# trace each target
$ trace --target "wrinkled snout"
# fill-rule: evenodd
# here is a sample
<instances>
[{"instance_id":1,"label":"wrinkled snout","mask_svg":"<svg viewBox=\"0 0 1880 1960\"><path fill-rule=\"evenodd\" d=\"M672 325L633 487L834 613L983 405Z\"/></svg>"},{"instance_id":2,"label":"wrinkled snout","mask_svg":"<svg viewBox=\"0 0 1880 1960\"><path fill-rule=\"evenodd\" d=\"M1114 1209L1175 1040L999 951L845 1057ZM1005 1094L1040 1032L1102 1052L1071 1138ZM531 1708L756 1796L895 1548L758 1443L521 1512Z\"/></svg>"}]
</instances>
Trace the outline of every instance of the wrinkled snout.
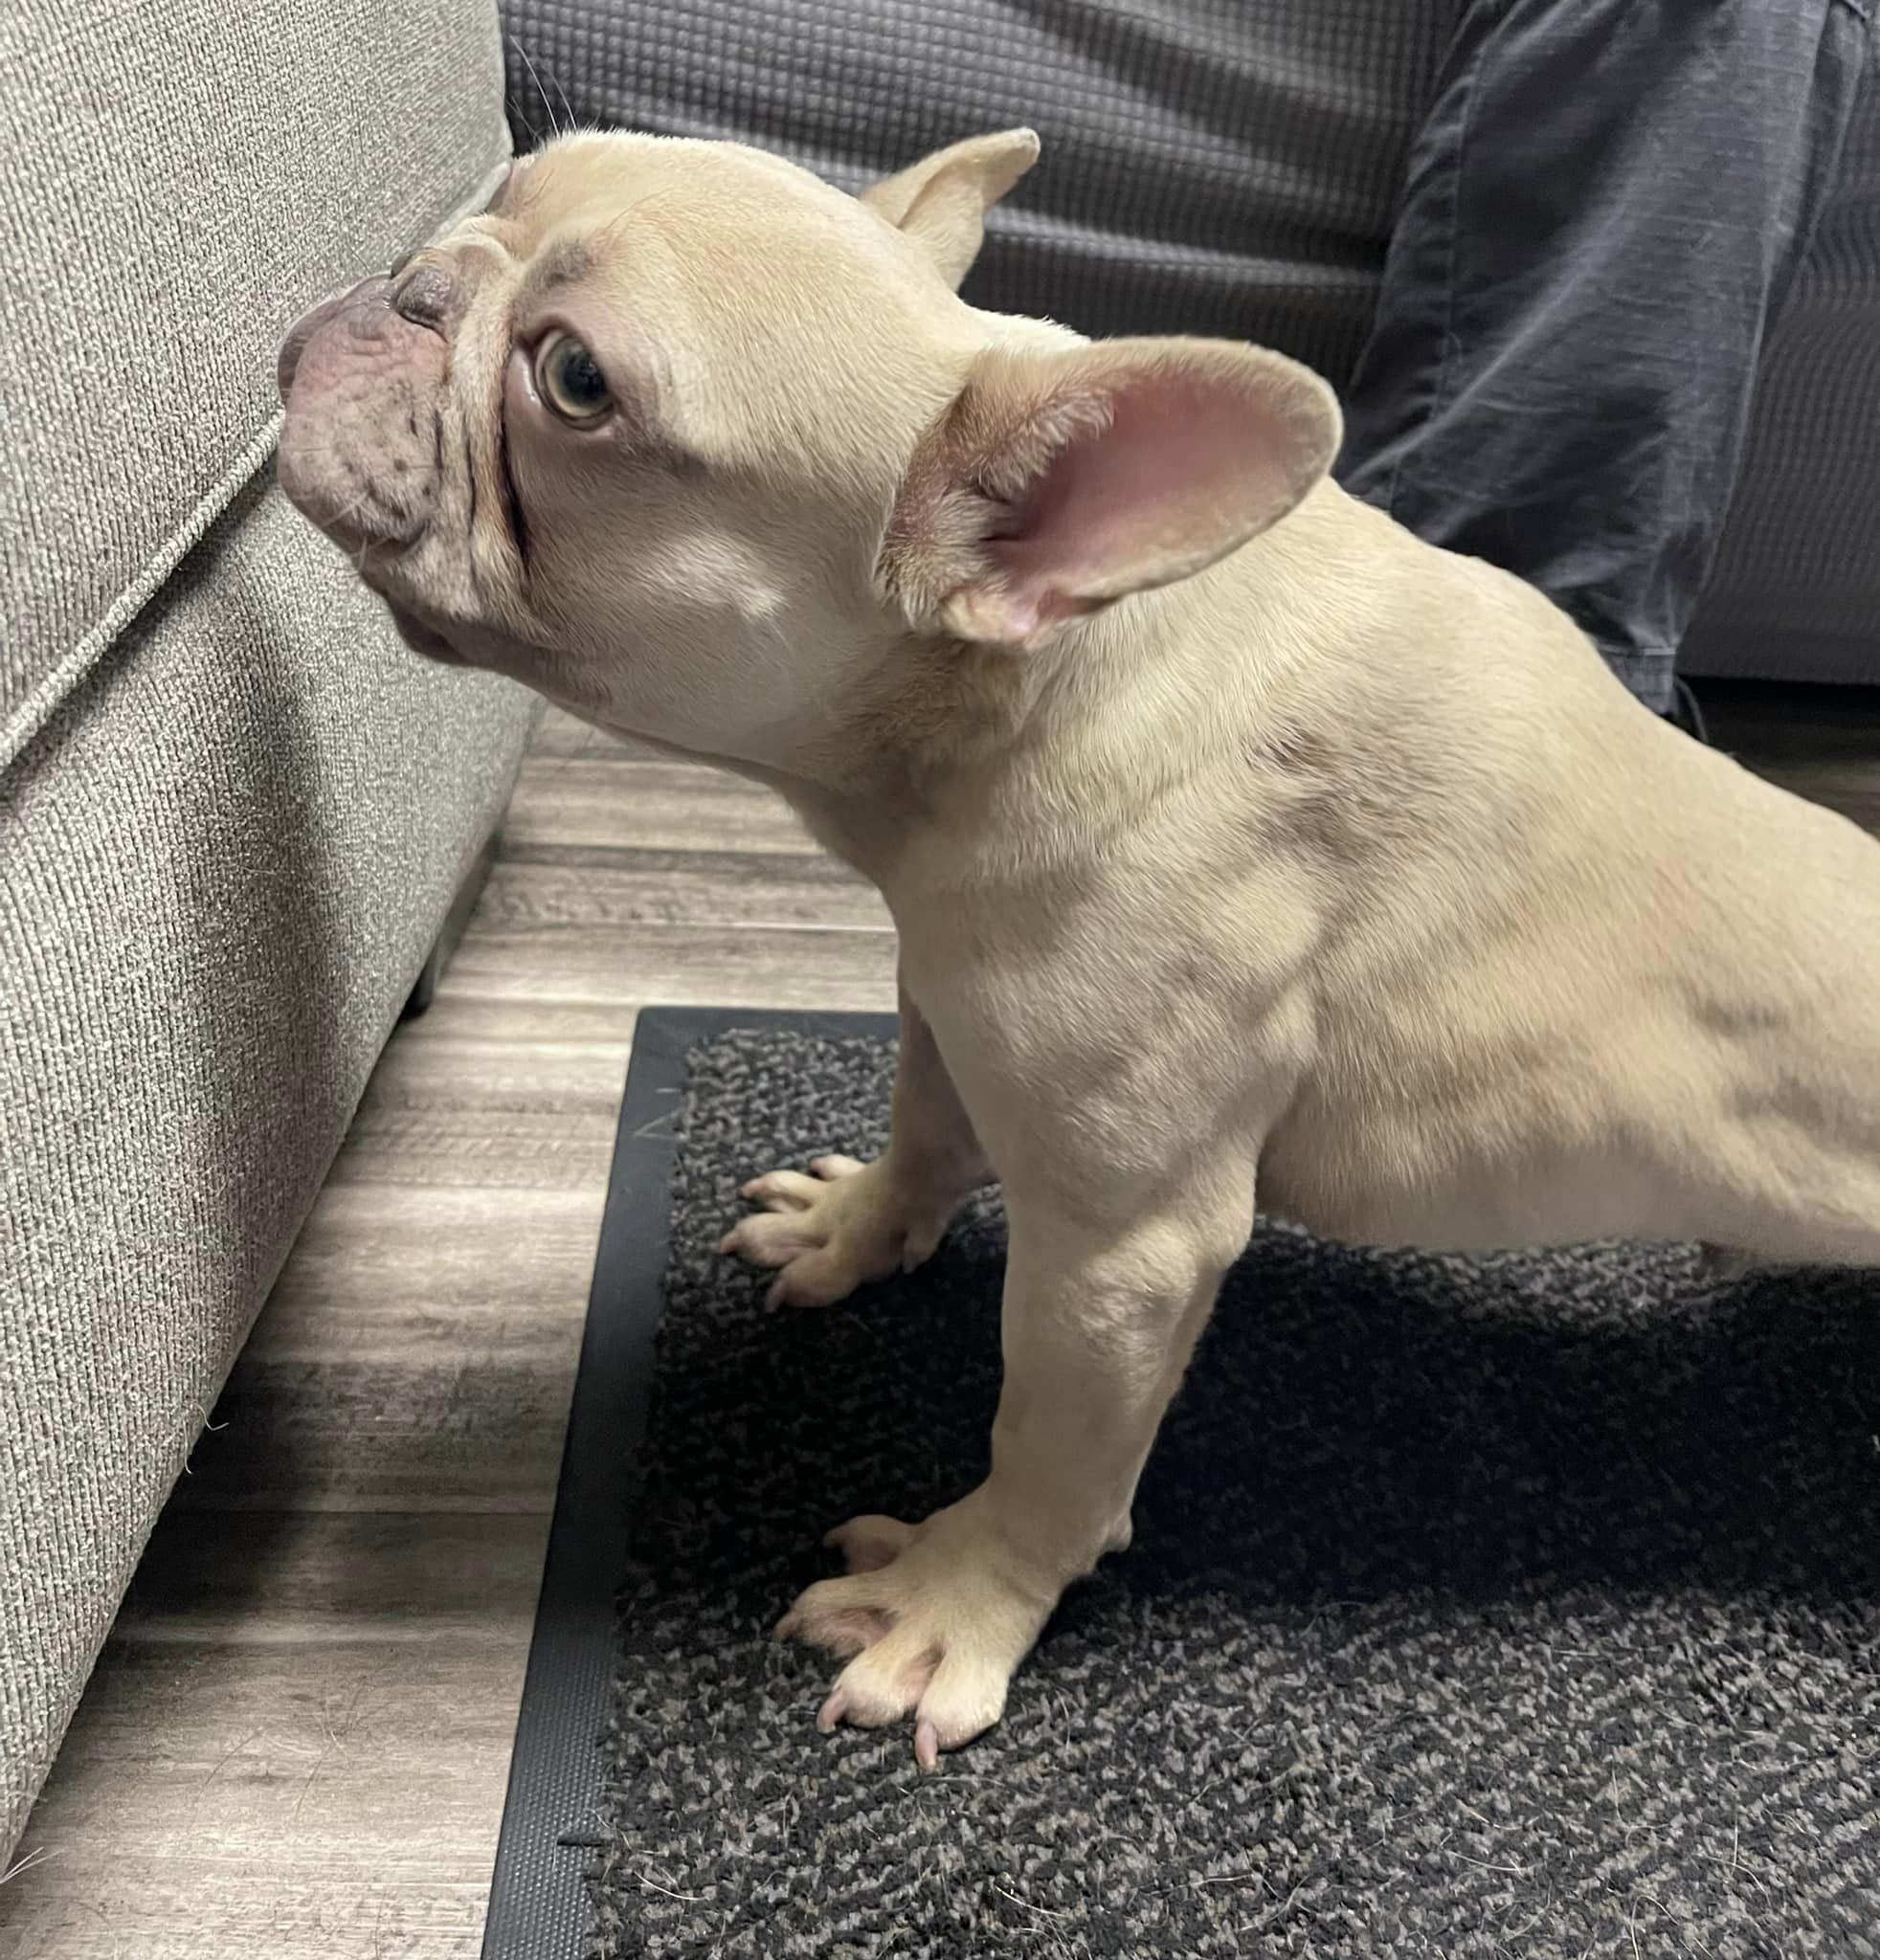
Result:
<instances>
[{"instance_id":1,"label":"wrinkled snout","mask_svg":"<svg viewBox=\"0 0 1880 1960\"><path fill-rule=\"evenodd\" d=\"M343 308L353 296L348 294L330 297L302 315L290 329L279 352L277 362L277 391L283 405L288 403L302 352L314 333Z\"/></svg>"},{"instance_id":2,"label":"wrinkled snout","mask_svg":"<svg viewBox=\"0 0 1880 1960\"><path fill-rule=\"evenodd\" d=\"M448 333L457 310L448 273L423 263L393 279L373 278L315 307L292 327L278 355L277 382L287 412L278 458L280 481L292 501L320 527L350 549L369 545L408 545L423 532L435 507L442 472L442 400L449 352Z\"/></svg>"}]
</instances>

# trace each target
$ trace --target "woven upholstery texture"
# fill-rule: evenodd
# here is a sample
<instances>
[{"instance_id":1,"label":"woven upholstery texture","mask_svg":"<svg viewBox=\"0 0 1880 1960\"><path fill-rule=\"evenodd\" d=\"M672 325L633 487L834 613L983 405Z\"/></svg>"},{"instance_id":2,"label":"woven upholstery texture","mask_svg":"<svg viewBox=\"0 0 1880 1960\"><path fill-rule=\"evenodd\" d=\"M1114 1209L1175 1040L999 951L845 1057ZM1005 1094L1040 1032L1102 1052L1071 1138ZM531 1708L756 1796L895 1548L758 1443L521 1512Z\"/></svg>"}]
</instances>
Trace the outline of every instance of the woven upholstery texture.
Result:
<instances>
[{"instance_id":1,"label":"woven upholstery texture","mask_svg":"<svg viewBox=\"0 0 1880 1960\"><path fill-rule=\"evenodd\" d=\"M48 1766L152 1524L327 1169L371 1065L462 876L503 807L531 720L530 699L506 681L429 668L405 650L344 557L291 510L271 480L277 339L297 311L482 198L507 154L497 22L488 9L427 0L393 18L356 0L77 10L28 0L0 11L0 238L4 238L0 566L0 1869Z\"/></svg>"}]
</instances>

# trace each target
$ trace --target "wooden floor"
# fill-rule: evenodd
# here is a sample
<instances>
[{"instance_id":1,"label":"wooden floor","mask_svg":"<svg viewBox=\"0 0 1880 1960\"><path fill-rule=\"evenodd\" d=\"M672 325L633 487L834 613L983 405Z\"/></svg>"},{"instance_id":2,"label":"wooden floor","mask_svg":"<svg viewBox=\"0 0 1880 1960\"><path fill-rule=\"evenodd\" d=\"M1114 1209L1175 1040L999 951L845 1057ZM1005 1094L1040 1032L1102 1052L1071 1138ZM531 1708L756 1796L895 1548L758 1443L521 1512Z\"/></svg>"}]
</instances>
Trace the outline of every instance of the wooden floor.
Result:
<instances>
[{"instance_id":1,"label":"wooden floor","mask_svg":"<svg viewBox=\"0 0 1880 1960\"><path fill-rule=\"evenodd\" d=\"M159 1528L0 1900L0 1960L469 1960L476 1952L620 1086L638 1007L651 1001L878 1008L893 1003L893 942L878 901L817 854L765 793L727 778L637 753L551 717L526 765L487 891L430 1014L395 1034L324 1193L236 1370L212 1434ZM1880 711L1846 696L1779 697L1737 688L1709 698L1717 742L1880 830Z\"/></svg>"}]
</instances>

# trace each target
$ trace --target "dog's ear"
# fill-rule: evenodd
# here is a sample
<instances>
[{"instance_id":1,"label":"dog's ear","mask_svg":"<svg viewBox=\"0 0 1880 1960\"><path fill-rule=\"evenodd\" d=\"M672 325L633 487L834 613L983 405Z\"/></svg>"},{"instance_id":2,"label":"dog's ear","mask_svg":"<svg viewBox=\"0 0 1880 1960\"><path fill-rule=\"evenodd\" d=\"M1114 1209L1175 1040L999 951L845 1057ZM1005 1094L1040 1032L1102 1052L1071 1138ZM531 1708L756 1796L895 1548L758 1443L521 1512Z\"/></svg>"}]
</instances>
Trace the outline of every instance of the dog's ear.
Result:
<instances>
[{"instance_id":1,"label":"dog's ear","mask_svg":"<svg viewBox=\"0 0 1880 1960\"><path fill-rule=\"evenodd\" d=\"M939 150L862 192L860 199L921 247L946 279L956 288L977 256L983 241L985 212L1007 193L1037 159L1041 145L1035 131L1023 127L970 138Z\"/></svg>"},{"instance_id":2,"label":"dog's ear","mask_svg":"<svg viewBox=\"0 0 1880 1960\"><path fill-rule=\"evenodd\" d=\"M1341 418L1331 388L1306 368L1267 350L1230 342L1140 338L1045 351L998 350L982 355L951 410L922 438L884 534L880 570L884 585L917 628L981 642L1033 649L1068 622L1120 598L1197 573L1286 516L1326 474L1340 443Z\"/></svg>"}]
</instances>

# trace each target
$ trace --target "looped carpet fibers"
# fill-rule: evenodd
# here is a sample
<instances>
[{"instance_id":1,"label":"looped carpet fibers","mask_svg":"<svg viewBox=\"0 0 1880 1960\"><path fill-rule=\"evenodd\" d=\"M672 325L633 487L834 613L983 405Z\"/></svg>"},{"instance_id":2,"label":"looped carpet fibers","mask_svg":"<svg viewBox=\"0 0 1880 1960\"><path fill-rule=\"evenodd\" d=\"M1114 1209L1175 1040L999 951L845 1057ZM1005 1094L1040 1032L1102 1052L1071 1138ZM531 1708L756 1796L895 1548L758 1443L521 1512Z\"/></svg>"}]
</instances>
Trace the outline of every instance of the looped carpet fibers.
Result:
<instances>
[{"instance_id":1,"label":"looped carpet fibers","mask_svg":"<svg viewBox=\"0 0 1880 1960\"><path fill-rule=\"evenodd\" d=\"M1265 1225L1233 1276L1140 1489L1134 1547L1068 1596L1015 1684L1004 1724L924 1779L905 1729L818 1737L812 1719L836 1665L767 1636L799 1586L834 1569L820 1534L857 1511L918 1517L980 1478L996 1391L1003 1225L994 1199L972 1209L926 1269L826 1313L764 1314L759 1282L713 1255L746 1175L834 1147L867 1154L884 1135L893 1062L882 1043L768 1032L712 1039L693 1052L672 1196L672 1239L640 1511L606 1748L608 1845L592 1872L596 1956L1268 1955L1763 1956L1880 1955L1880 1304L1872 1275L1781 1273L1724 1283L1683 1250L1621 1247L1473 1260L1343 1249Z\"/></svg>"}]
</instances>

